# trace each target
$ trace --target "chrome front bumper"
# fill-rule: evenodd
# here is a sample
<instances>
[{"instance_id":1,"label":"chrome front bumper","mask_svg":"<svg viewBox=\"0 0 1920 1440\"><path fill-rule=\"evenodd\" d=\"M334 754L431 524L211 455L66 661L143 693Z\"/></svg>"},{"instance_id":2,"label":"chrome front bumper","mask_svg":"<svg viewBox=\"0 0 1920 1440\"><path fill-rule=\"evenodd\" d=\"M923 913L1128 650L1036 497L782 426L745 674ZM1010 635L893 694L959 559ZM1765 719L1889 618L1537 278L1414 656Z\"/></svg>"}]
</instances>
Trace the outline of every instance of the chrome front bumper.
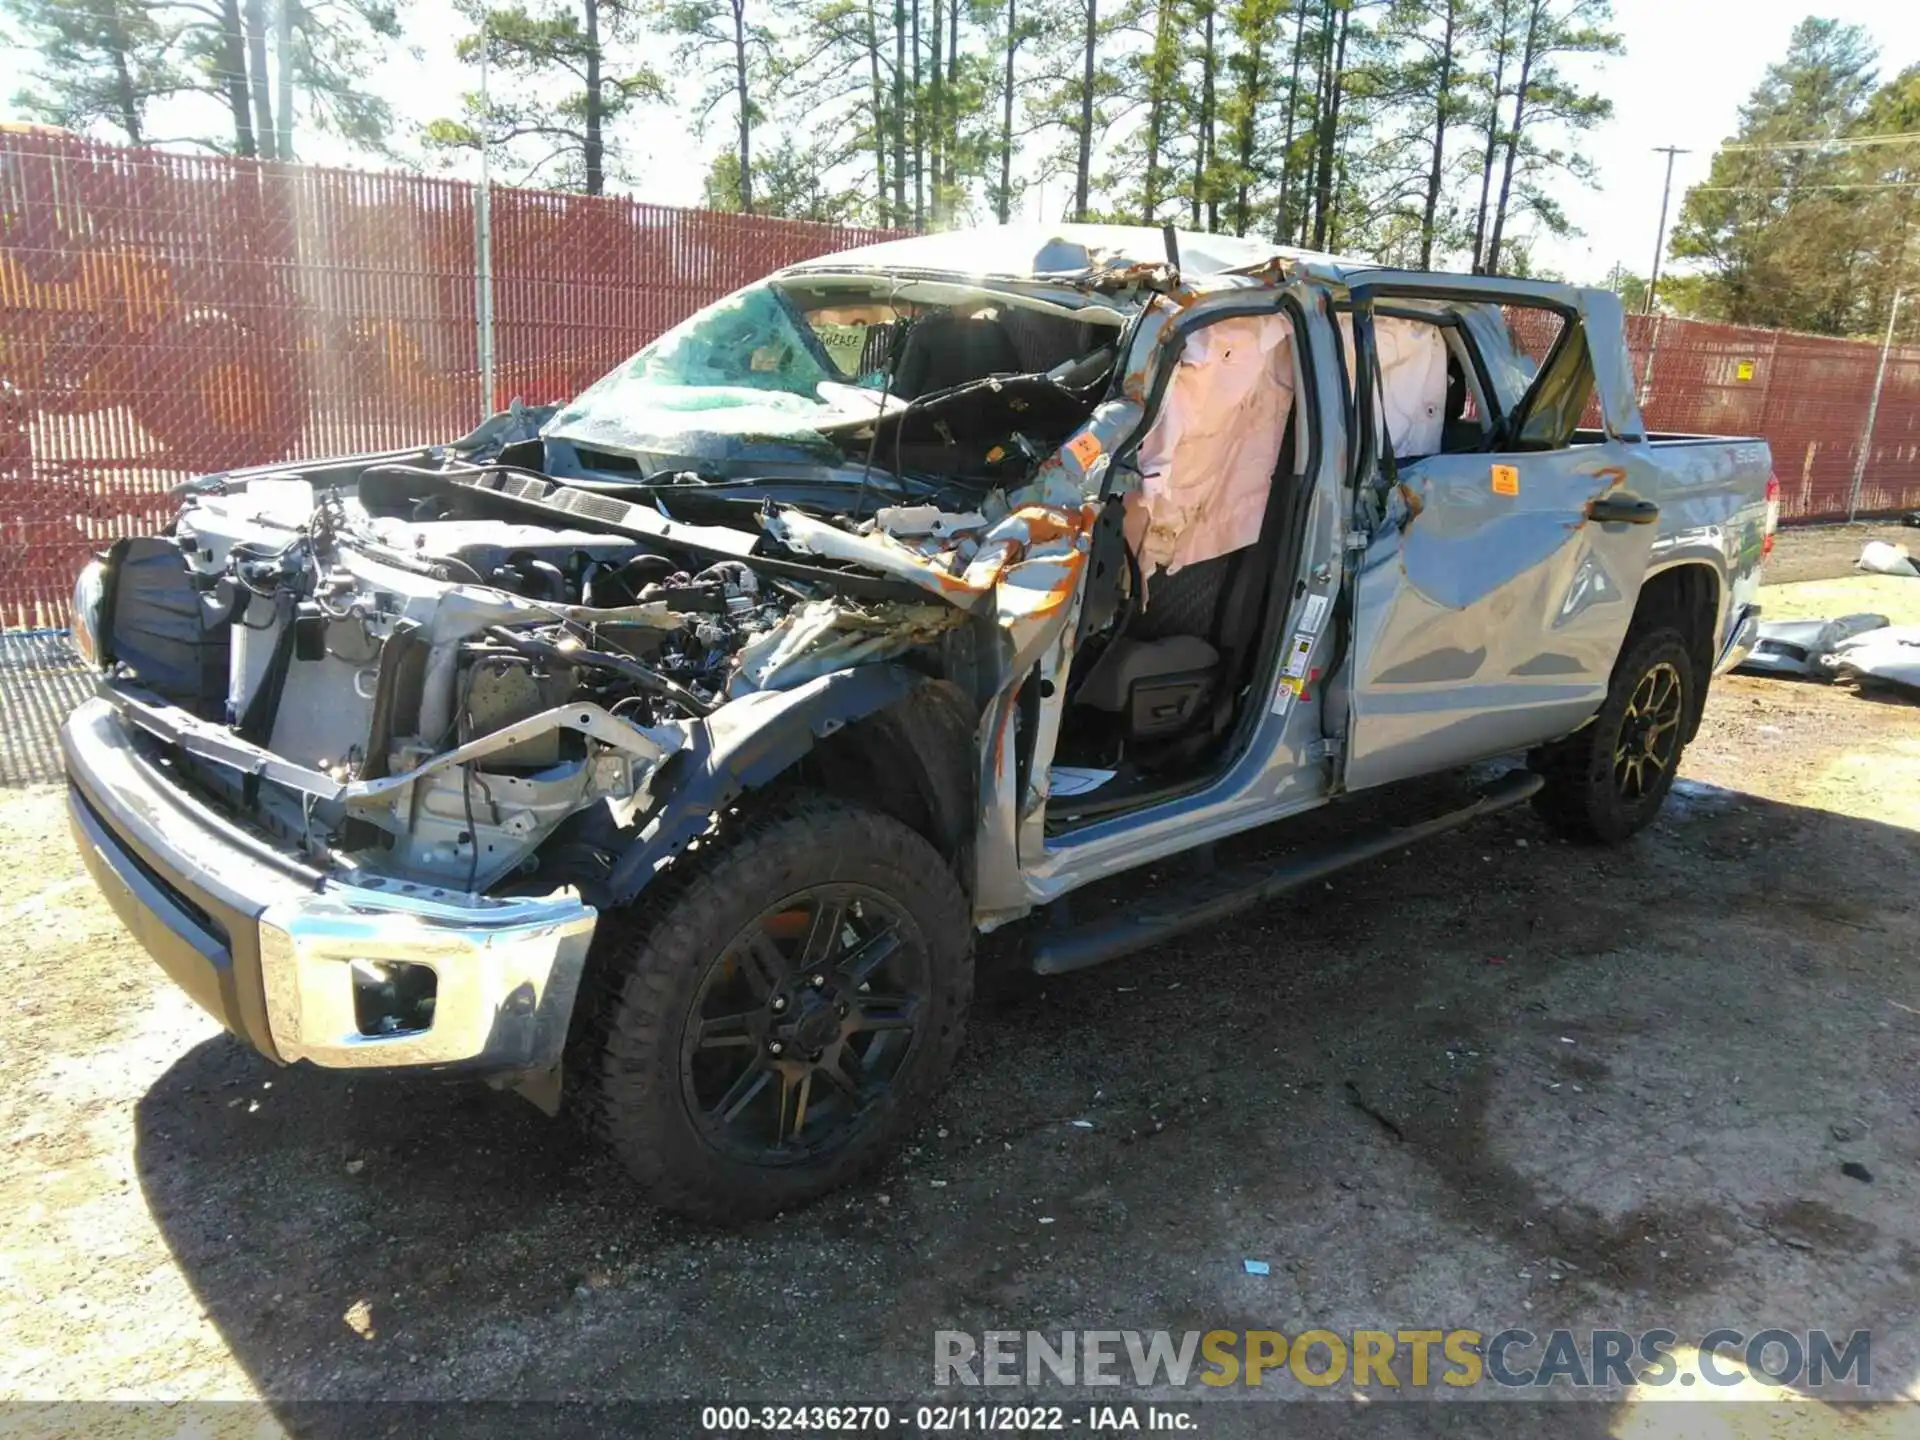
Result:
<instances>
[{"instance_id":1,"label":"chrome front bumper","mask_svg":"<svg viewBox=\"0 0 1920 1440\"><path fill-rule=\"evenodd\" d=\"M330 882L316 893L276 901L259 916L259 946L267 1016L275 1048L284 1061L307 1060L330 1068L479 1065L491 1070L541 1070L558 1065L596 917L595 910L569 895L489 903L385 893ZM435 1003L430 1027L396 1033L363 1033L356 1020L354 962L404 962L435 972Z\"/></svg>"},{"instance_id":2,"label":"chrome front bumper","mask_svg":"<svg viewBox=\"0 0 1920 1440\"><path fill-rule=\"evenodd\" d=\"M147 757L110 701L96 698L77 709L60 734L69 777L71 822L83 860L120 918L167 973L231 1031L277 1062L305 1060L327 1067L430 1067L525 1077L558 1067L597 912L571 894L497 900L377 878L353 885L318 873L240 829L186 791ZM355 962L413 964L433 970L435 996L429 1024L394 1032L362 1030L355 1005Z\"/></svg>"}]
</instances>

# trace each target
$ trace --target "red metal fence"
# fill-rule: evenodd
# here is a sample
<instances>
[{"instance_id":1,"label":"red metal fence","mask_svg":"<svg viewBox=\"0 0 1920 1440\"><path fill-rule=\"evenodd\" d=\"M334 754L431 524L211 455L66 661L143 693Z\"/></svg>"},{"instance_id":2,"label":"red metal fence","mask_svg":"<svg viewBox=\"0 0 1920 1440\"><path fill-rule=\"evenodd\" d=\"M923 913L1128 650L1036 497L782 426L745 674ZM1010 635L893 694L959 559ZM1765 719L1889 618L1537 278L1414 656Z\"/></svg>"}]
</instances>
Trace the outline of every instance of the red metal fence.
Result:
<instances>
[{"instance_id":1,"label":"red metal fence","mask_svg":"<svg viewBox=\"0 0 1920 1440\"><path fill-rule=\"evenodd\" d=\"M1782 491L1783 514L1790 520L1844 519L1847 515L1882 349L1875 343L1634 315L1627 323L1635 375L1643 380L1643 407L1648 425L1656 431L1762 436L1768 440ZM1857 504L1862 516L1920 508L1920 347L1907 346L1890 351Z\"/></svg>"},{"instance_id":2,"label":"red metal fence","mask_svg":"<svg viewBox=\"0 0 1920 1440\"><path fill-rule=\"evenodd\" d=\"M55 136L0 134L0 624L58 624L73 574L89 551L168 518L167 487L191 474L264 460L405 446L457 437L482 414L477 358L475 224L473 188L445 180L192 157L96 145ZM562 399L700 305L786 263L879 238L879 232L656 207L622 200L496 189L491 195L496 401ZM1649 373L1648 419L1656 429L1765 435L1772 442L1789 518L1844 516L1878 356L1872 344L1634 317L1629 326L1638 375ZM1920 506L1920 348L1898 352L1886 380L1860 502L1864 513Z\"/></svg>"},{"instance_id":3,"label":"red metal fence","mask_svg":"<svg viewBox=\"0 0 1920 1440\"><path fill-rule=\"evenodd\" d=\"M195 473L287 457L397 448L459 437L484 414L477 362L475 212L473 187L440 179L211 159L97 145L53 135L0 134L0 622L8 626L59 624L83 557L116 536L149 530L172 514L167 487ZM784 264L884 237L883 232L651 206L620 199L495 189L491 194L496 400L552 401L574 393L662 330L716 298Z\"/></svg>"}]
</instances>

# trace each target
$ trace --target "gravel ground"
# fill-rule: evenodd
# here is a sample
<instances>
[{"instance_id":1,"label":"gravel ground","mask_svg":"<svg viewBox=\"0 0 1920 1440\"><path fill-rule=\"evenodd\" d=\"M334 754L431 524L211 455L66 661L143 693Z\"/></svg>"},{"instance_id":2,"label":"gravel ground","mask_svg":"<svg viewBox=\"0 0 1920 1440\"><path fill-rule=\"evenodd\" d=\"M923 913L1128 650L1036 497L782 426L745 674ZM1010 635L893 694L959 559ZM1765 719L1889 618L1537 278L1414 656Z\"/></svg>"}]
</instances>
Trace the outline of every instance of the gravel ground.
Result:
<instances>
[{"instance_id":1,"label":"gravel ground","mask_svg":"<svg viewBox=\"0 0 1920 1440\"><path fill-rule=\"evenodd\" d=\"M148 964L88 888L65 836L62 793L45 785L0 793L0 871L13 938L0 962L0 1397L37 1400L267 1398L293 1429L300 1399L516 1397L849 1400L927 1396L935 1329L1581 1327L1873 1329L1874 1396L1920 1395L1920 1091L1915 868L1920 855L1920 728L1914 708L1822 687L1735 676L1717 685L1674 803L1651 832L1616 852L1556 844L1524 809L1343 874L1320 890L1155 951L1067 979L1001 983L981 1002L952 1091L909 1149L860 1190L751 1230L718 1234L646 1210L607 1161L515 1097L443 1084L276 1070L223 1035ZM1911 1417L1804 1404L1754 1407L1714 1423L1726 1434L1895 1433ZM1667 1408L1620 1392L1554 1419L1570 1435L1662 1433ZM1833 597L1848 610L1886 608L1917 582L1857 578ZM1444 1428L1534 1433L1520 1406L1478 1405ZM1257 1428L1251 1406L1214 1405L1203 1433ZM1435 1433L1430 1411L1399 1406L1407 1435Z\"/></svg>"}]
</instances>

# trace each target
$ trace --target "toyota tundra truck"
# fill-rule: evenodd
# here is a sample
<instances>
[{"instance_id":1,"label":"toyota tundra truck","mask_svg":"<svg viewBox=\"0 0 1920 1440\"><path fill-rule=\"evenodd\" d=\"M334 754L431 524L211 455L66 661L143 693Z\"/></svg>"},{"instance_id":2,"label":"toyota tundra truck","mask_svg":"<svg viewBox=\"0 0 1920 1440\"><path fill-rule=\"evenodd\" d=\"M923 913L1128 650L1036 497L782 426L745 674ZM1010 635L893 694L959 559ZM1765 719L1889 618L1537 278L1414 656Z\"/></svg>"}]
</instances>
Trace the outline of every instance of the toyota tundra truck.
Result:
<instances>
[{"instance_id":1,"label":"toyota tundra truck","mask_svg":"<svg viewBox=\"0 0 1920 1440\"><path fill-rule=\"evenodd\" d=\"M78 579L73 633L99 684L62 731L74 836L95 882L154 960L236 1036L274 1063L464 1073L582 1117L661 1205L722 1222L772 1214L848 1181L915 1125L956 1061L973 987L974 936L1023 921L1015 951L1042 974L1087 967L1260 903L1337 868L1527 800L1564 836L1619 843L1659 812L1714 676L1746 655L1778 504L1763 441L1648 433L1613 294L1532 280L1416 272L1175 230L1059 225L894 240L789 267L692 315L564 406L499 414L459 441L398 453L239 469L187 482L167 533L119 541ZM1474 801L1379 829L1324 824L1280 861L1222 869L1077 921L1061 902L1082 886L1414 776L1506 756Z\"/></svg>"}]
</instances>

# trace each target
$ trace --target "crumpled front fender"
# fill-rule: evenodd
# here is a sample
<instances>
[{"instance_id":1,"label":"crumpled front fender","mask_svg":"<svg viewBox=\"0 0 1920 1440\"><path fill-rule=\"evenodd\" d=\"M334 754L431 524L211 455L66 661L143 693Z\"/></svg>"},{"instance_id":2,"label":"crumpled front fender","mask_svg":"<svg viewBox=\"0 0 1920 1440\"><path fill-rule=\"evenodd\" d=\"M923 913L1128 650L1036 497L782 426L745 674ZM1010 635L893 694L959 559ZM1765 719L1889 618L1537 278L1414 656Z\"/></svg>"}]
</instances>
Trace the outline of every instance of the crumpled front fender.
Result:
<instances>
[{"instance_id":1,"label":"crumpled front fender","mask_svg":"<svg viewBox=\"0 0 1920 1440\"><path fill-rule=\"evenodd\" d=\"M835 672L790 690L754 692L728 704L691 727L691 743L664 765L651 786L659 807L617 861L606 885L614 904L629 904L690 842L711 830L716 815L745 791L761 788L785 773L828 736L895 703L926 678L901 665L872 664Z\"/></svg>"}]
</instances>

